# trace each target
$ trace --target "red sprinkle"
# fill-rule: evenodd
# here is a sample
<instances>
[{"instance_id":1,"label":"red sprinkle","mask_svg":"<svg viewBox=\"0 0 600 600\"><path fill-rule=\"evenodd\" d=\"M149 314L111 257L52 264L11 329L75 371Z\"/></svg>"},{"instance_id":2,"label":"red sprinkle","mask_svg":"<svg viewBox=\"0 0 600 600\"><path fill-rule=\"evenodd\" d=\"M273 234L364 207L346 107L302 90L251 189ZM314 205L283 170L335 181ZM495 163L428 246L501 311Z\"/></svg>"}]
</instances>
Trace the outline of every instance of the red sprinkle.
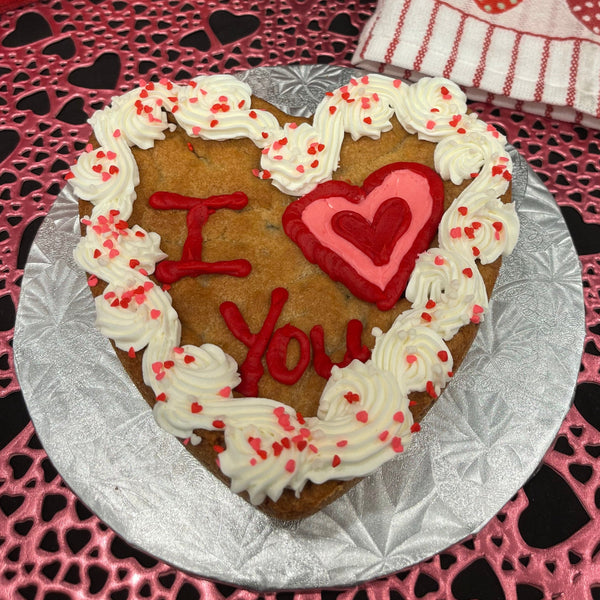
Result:
<instances>
[{"instance_id":1,"label":"red sprinkle","mask_svg":"<svg viewBox=\"0 0 600 600\"><path fill-rule=\"evenodd\" d=\"M212 423L213 427L217 428L218 429L222 429L225 427L225 423L221 420L214 420Z\"/></svg>"},{"instance_id":2,"label":"red sprinkle","mask_svg":"<svg viewBox=\"0 0 600 600\"><path fill-rule=\"evenodd\" d=\"M419 423L413 423L413 425L411 427L411 432L415 433L420 431L421 429L421 427Z\"/></svg>"},{"instance_id":3,"label":"red sprinkle","mask_svg":"<svg viewBox=\"0 0 600 600\"><path fill-rule=\"evenodd\" d=\"M438 352L438 357L442 362L446 362L448 359L448 353L445 351L443 350Z\"/></svg>"},{"instance_id":4,"label":"red sprinkle","mask_svg":"<svg viewBox=\"0 0 600 600\"><path fill-rule=\"evenodd\" d=\"M338 455L334 455L332 462L332 467L334 468L338 466L341 462L341 460L339 456Z\"/></svg>"},{"instance_id":5,"label":"red sprinkle","mask_svg":"<svg viewBox=\"0 0 600 600\"><path fill-rule=\"evenodd\" d=\"M196 414L202 411L203 409L202 405L196 402L193 402L191 406L191 412L195 414Z\"/></svg>"},{"instance_id":6,"label":"red sprinkle","mask_svg":"<svg viewBox=\"0 0 600 600\"><path fill-rule=\"evenodd\" d=\"M426 386L426 390L429 395L433 398L437 398L437 394L435 388L435 387L432 381L428 381Z\"/></svg>"},{"instance_id":7,"label":"red sprinkle","mask_svg":"<svg viewBox=\"0 0 600 600\"><path fill-rule=\"evenodd\" d=\"M355 402L359 402L360 401L360 397L359 395L355 393L350 391L344 395L344 398L351 404Z\"/></svg>"},{"instance_id":8,"label":"red sprinkle","mask_svg":"<svg viewBox=\"0 0 600 600\"><path fill-rule=\"evenodd\" d=\"M357 420L365 424L368 420L368 412L364 410L362 410L355 414Z\"/></svg>"},{"instance_id":9,"label":"red sprinkle","mask_svg":"<svg viewBox=\"0 0 600 600\"><path fill-rule=\"evenodd\" d=\"M405 414L401 411L397 411L393 416L394 421L395 421L399 423L403 423L405 418L404 415Z\"/></svg>"},{"instance_id":10,"label":"red sprinkle","mask_svg":"<svg viewBox=\"0 0 600 600\"><path fill-rule=\"evenodd\" d=\"M392 440L391 445L393 450L398 453L403 452L404 448L403 449L402 441L400 437L394 437Z\"/></svg>"}]
</instances>

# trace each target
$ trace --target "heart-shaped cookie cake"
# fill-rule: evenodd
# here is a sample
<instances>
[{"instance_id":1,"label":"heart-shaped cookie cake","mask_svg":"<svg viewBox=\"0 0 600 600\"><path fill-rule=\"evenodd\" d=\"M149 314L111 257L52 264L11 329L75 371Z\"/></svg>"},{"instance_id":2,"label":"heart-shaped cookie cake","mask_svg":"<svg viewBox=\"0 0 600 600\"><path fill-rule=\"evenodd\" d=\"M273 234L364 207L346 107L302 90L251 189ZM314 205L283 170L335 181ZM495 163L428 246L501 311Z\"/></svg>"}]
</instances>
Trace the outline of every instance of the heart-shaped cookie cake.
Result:
<instances>
[{"instance_id":1,"label":"heart-shaped cookie cake","mask_svg":"<svg viewBox=\"0 0 600 600\"><path fill-rule=\"evenodd\" d=\"M80 200L83 236L75 251L76 260L88 272L100 330L113 341L118 357L150 406L159 425L182 440L194 455L233 490L269 514L285 519L310 515L349 489L354 483L403 451L468 349L486 309L503 254L512 252L520 226L509 194L512 166L502 135L467 111L465 96L457 86L444 79L423 79L412 86L377 74L361 77L325 95L312 119L294 118L253 96L249 86L230 75L201 76L181 86L165 80L142 84L92 116L93 139L67 176Z\"/></svg>"}]
</instances>

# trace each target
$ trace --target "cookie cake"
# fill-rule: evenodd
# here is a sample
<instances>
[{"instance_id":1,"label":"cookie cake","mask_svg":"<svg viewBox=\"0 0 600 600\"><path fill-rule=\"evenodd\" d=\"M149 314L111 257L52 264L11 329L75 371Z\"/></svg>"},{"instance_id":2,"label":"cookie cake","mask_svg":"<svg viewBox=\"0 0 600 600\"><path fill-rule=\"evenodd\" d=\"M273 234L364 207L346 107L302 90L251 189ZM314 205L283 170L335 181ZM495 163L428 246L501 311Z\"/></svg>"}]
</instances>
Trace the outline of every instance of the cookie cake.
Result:
<instances>
[{"instance_id":1,"label":"cookie cake","mask_svg":"<svg viewBox=\"0 0 600 600\"><path fill-rule=\"evenodd\" d=\"M485 313L502 257L512 251L518 237L519 223L510 196L512 166L503 135L468 111L463 91L446 79L425 78L412 85L370 73L326 94L311 119L290 116L254 96L248 85L229 75L202 76L181 85L164 80L141 84L92 116L93 138L67 176L80 200L83 236L75 251L95 297L98 328L112 341L120 361L152 409L158 425L180 439L194 456L233 490L267 513L283 520L307 516L322 508L385 462L400 455L467 352Z\"/></svg>"}]
</instances>

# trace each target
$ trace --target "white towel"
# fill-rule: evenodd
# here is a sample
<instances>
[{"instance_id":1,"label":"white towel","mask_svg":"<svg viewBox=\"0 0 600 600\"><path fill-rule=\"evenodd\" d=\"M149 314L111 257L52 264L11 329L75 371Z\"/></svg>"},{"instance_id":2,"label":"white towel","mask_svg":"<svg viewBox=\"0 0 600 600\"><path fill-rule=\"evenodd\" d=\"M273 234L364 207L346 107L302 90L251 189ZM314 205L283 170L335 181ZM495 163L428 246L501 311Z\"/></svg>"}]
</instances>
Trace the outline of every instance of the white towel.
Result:
<instances>
[{"instance_id":1,"label":"white towel","mask_svg":"<svg viewBox=\"0 0 600 600\"><path fill-rule=\"evenodd\" d=\"M421 76L444 76L463 86L470 98L573 122L600 129L600 0L380 0L374 13L362 32L353 61L359 67L415 81Z\"/></svg>"}]
</instances>

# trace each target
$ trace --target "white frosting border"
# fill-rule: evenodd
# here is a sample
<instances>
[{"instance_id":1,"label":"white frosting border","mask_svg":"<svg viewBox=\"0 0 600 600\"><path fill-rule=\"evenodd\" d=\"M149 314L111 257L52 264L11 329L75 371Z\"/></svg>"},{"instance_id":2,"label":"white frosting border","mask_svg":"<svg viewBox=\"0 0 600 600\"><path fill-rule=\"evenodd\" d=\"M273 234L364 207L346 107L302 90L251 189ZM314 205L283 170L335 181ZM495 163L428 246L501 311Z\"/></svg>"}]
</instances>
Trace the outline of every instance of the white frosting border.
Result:
<instances>
[{"instance_id":1,"label":"white frosting border","mask_svg":"<svg viewBox=\"0 0 600 600\"><path fill-rule=\"evenodd\" d=\"M194 429L224 429L226 447L219 455L220 468L231 480L232 491L247 491L253 503L261 503L267 496L276 501L286 486L299 494L306 482L365 476L401 451L410 442L412 423L407 394L421 389L437 395L447 382L453 365L445 343L462 325L480 320L487 306L487 295L474 260L489 262L512 251L518 236L518 222L513 204L503 204L499 198L508 188L512 167L503 136L466 112L465 97L457 86L443 79L424 79L411 86L375 74L356 80L326 96L315 113L312 125L279 127L271 113L251 109L250 87L228 75L199 77L182 87L166 81L146 84L118 98L90 119L101 148L88 148L73 167L71 181L78 196L95 204L86 233L74 252L78 263L87 271L109 283L104 294L96 299L97 325L120 349L138 351L144 348L143 378L156 394L155 417L163 429L197 444ZM188 134L214 140L248 137L263 149L258 177L273 179L274 186L299 196L330 177L337 166L344 131L356 139L364 134L374 138L391 128L390 117L395 113L405 130L437 143L435 154L436 171L456 184L479 173L445 213L439 228L439 248L421 254L405 293L413 307L400 315L387 333L379 332L371 360L334 370L323 392L317 417L304 419L287 406L271 399L235 399L230 391L240 382L235 362L215 345L179 347L180 324L168 293L154 285L148 276L163 257L158 236L127 225L139 179L130 146L149 148L170 127L164 111L170 111ZM316 166L314 154L306 151L316 143L324 146ZM290 446L280 444L285 437Z\"/></svg>"}]
</instances>

